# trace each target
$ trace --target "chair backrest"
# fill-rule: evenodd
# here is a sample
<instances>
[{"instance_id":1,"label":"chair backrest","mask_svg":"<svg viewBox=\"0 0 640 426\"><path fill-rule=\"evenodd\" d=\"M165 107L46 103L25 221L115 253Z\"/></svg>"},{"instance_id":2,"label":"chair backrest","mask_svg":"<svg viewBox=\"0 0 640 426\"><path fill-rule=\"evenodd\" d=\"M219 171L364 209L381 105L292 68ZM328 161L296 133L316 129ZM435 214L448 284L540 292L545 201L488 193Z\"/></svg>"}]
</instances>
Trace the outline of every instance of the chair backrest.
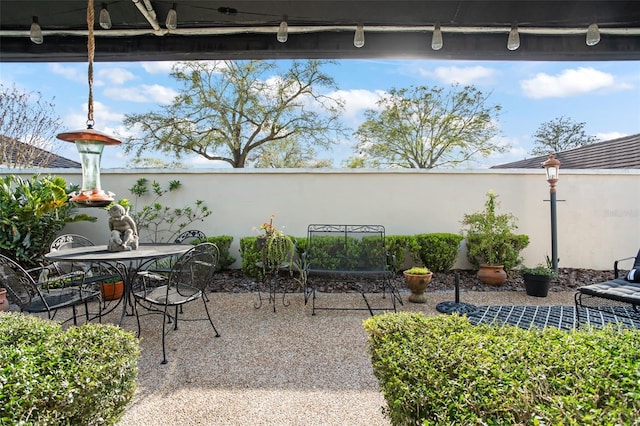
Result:
<instances>
[{"instance_id":1,"label":"chair backrest","mask_svg":"<svg viewBox=\"0 0 640 426\"><path fill-rule=\"evenodd\" d=\"M83 236L75 234L65 234L59 236L51 243L50 247L50 251L60 250L73 248L78 247L83 247L92 246L95 244L90 240Z\"/></svg>"},{"instance_id":2,"label":"chair backrest","mask_svg":"<svg viewBox=\"0 0 640 426\"><path fill-rule=\"evenodd\" d=\"M22 310L25 306L29 305L34 298L40 297L40 293L34 280L24 268L10 258L0 254L0 285L6 288L9 301L19 306Z\"/></svg>"},{"instance_id":3,"label":"chair backrest","mask_svg":"<svg viewBox=\"0 0 640 426\"><path fill-rule=\"evenodd\" d=\"M195 287L204 292L210 284L219 260L219 251L216 245L211 243L206 242L198 244L178 258L170 271L168 280L170 287L175 287L180 295L182 286L194 288Z\"/></svg>"},{"instance_id":4,"label":"chair backrest","mask_svg":"<svg viewBox=\"0 0 640 426\"><path fill-rule=\"evenodd\" d=\"M86 237L76 234L65 234L59 236L50 244L50 252L79 247L83 247L94 246L94 243ZM40 279L44 279L53 272L56 275L61 275L76 271L82 271L90 275L91 265L92 264L75 262L54 262L48 266L46 275L42 275Z\"/></svg>"},{"instance_id":5,"label":"chair backrest","mask_svg":"<svg viewBox=\"0 0 640 426\"><path fill-rule=\"evenodd\" d=\"M187 244L197 240L199 240L207 238L205 233L199 230L189 230L185 231L178 235L174 241L177 244Z\"/></svg>"}]
</instances>

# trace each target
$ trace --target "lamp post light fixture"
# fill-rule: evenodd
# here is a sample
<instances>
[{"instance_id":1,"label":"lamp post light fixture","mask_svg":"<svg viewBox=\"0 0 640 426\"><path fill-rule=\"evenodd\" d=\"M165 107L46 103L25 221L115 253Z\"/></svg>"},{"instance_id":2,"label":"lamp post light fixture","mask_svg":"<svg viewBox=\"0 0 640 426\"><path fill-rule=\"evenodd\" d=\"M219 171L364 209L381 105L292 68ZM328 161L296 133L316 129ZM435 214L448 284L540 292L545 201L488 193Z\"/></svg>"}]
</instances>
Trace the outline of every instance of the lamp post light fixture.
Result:
<instances>
[{"instance_id":1,"label":"lamp post light fixture","mask_svg":"<svg viewBox=\"0 0 640 426\"><path fill-rule=\"evenodd\" d=\"M547 181L550 187L550 204L551 226L551 235L552 267L555 272L558 272L557 236L557 220L556 207L557 203L556 196L556 185L559 179L559 171L561 162L552 154L550 154L547 160L543 164L544 169L545 167Z\"/></svg>"}]
</instances>

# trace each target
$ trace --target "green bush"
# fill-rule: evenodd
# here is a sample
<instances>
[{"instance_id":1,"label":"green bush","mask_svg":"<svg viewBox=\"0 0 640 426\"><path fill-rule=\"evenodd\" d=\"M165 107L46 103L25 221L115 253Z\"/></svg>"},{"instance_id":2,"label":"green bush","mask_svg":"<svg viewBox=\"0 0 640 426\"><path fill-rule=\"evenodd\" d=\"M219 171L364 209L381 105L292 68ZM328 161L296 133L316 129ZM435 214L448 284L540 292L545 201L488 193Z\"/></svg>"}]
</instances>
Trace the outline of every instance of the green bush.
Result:
<instances>
[{"instance_id":1,"label":"green bush","mask_svg":"<svg viewBox=\"0 0 640 426\"><path fill-rule=\"evenodd\" d=\"M455 262L459 249L459 245L463 238L461 235L449 233L431 233L429 234L419 234L414 237L416 244L413 246L418 248L411 252L415 260L420 260L420 262L434 272L445 272L451 269Z\"/></svg>"},{"instance_id":2,"label":"green bush","mask_svg":"<svg viewBox=\"0 0 640 426\"><path fill-rule=\"evenodd\" d=\"M218 248L220 252L220 259L218 265L216 269L218 271L222 270L227 269L234 263L236 259L230 255L230 247L233 240L232 236L223 235L217 236L208 237L204 240L200 241L194 241L194 243L202 242L206 241L215 244Z\"/></svg>"},{"instance_id":3,"label":"green bush","mask_svg":"<svg viewBox=\"0 0 640 426\"><path fill-rule=\"evenodd\" d=\"M395 257L395 267L397 270L402 269L406 261L407 253L411 253L418 248L414 247L415 243L415 239L411 236L403 235L388 235L385 239L386 248L390 255L390 256Z\"/></svg>"},{"instance_id":4,"label":"green bush","mask_svg":"<svg viewBox=\"0 0 640 426\"><path fill-rule=\"evenodd\" d=\"M257 246L257 241L258 237L254 236L240 238L240 244L241 266L241 270L245 275L260 279L262 276L262 268L256 266L257 263L262 261L262 255ZM301 259L307 245L307 237L291 237L294 241L297 258Z\"/></svg>"},{"instance_id":5,"label":"green bush","mask_svg":"<svg viewBox=\"0 0 640 426\"><path fill-rule=\"evenodd\" d=\"M49 252L49 246L56 236L63 228L67 222L87 220L95 222L97 218L84 214L72 215L74 208L67 194L77 189L75 185L68 185L62 177L34 175L31 179L24 179L13 174L0 178L0 253L7 256L28 268L37 266L41 263L43 254Z\"/></svg>"},{"instance_id":6,"label":"green bush","mask_svg":"<svg viewBox=\"0 0 640 426\"><path fill-rule=\"evenodd\" d=\"M502 243L494 247L501 264L507 271L513 269L522 263L522 259L520 256L520 252L529 245L529 236L522 234L505 234L502 238ZM466 236L467 252L467 257L470 263L478 270L480 263L487 263L488 253L486 246L483 242L483 237L479 235L469 235Z\"/></svg>"},{"instance_id":7,"label":"green bush","mask_svg":"<svg viewBox=\"0 0 640 426\"><path fill-rule=\"evenodd\" d=\"M378 315L364 321L373 368L387 403L386 413L394 425L439 424L474 425L543 425L608 425L637 424L640 417L640 333L633 330L621 330L610 327L602 330L584 329L568 332L553 328L527 330L512 326L471 325L465 317L442 315L429 318L419 313L404 313Z\"/></svg>"},{"instance_id":8,"label":"green bush","mask_svg":"<svg viewBox=\"0 0 640 426\"><path fill-rule=\"evenodd\" d=\"M63 331L59 323L17 313L0 313L0 424L43 425L47 424L92 425L114 425L121 418L127 405L133 397L138 370L139 346L133 334L113 325L89 324Z\"/></svg>"}]
</instances>

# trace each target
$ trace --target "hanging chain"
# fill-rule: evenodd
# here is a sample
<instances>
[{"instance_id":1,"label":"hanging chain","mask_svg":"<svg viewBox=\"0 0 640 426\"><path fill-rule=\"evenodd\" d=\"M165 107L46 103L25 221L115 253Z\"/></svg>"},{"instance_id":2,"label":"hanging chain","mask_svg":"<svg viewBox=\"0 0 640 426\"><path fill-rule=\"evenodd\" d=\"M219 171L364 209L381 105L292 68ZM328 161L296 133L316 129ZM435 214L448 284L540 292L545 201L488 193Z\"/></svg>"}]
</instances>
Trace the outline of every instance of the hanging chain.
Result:
<instances>
[{"instance_id":1,"label":"hanging chain","mask_svg":"<svg viewBox=\"0 0 640 426\"><path fill-rule=\"evenodd\" d=\"M88 0L87 15L88 37L88 42L87 46L88 50L88 84L89 88L88 107L88 111L87 126L89 129L93 128L94 123L93 98L93 65L95 48L94 31L94 0Z\"/></svg>"}]
</instances>

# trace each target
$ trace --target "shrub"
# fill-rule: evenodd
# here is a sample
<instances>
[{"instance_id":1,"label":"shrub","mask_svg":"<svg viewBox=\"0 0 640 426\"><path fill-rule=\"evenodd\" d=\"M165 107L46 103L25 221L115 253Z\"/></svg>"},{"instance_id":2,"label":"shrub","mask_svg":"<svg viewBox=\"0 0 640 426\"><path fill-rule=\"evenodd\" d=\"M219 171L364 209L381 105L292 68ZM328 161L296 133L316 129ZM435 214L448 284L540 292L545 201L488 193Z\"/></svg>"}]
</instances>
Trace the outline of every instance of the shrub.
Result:
<instances>
[{"instance_id":1,"label":"shrub","mask_svg":"<svg viewBox=\"0 0 640 426\"><path fill-rule=\"evenodd\" d=\"M64 332L59 323L17 313L0 313L0 424L53 424L114 425L122 416L126 406L133 397L138 370L139 346L133 334L113 325L89 324L78 327L70 327Z\"/></svg>"},{"instance_id":2,"label":"shrub","mask_svg":"<svg viewBox=\"0 0 640 426\"><path fill-rule=\"evenodd\" d=\"M498 195L490 189L487 193L484 210L464 215L462 222L463 227L462 232L466 240L469 261L478 269L480 264L503 265L506 270L511 269L521 263L520 252L529 244L529 238L525 235L517 235L513 232L517 229L516 218L512 213L504 213L498 214L498 208L500 204L497 200Z\"/></svg>"},{"instance_id":3,"label":"shrub","mask_svg":"<svg viewBox=\"0 0 640 426\"><path fill-rule=\"evenodd\" d=\"M504 266L505 270L511 270L522 263L522 259L520 256L521 251L529 245L529 236L522 234L505 234L499 247L496 251L500 264ZM482 240L484 238L479 235L467 235L466 242L468 251L467 256L470 263L477 269L481 263L487 263L488 255L488 251Z\"/></svg>"},{"instance_id":4,"label":"shrub","mask_svg":"<svg viewBox=\"0 0 640 426\"><path fill-rule=\"evenodd\" d=\"M258 249L257 242L258 237L254 236L240 238L240 242L241 268L242 271L245 275L260 279L262 278L262 268L255 265L262 260L262 255L260 250ZM291 237L294 242L297 258L301 258L307 244L306 237L299 238L297 237Z\"/></svg>"},{"instance_id":5,"label":"shrub","mask_svg":"<svg viewBox=\"0 0 640 426\"><path fill-rule=\"evenodd\" d=\"M414 246L415 240L412 236L402 235L386 235L385 242L386 248L392 258L395 257L395 269L401 269L406 262L406 258L407 252L411 253L418 248Z\"/></svg>"},{"instance_id":6,"label":"shrub","mask_svg":"<svg viewBox=\"0 0 640 426\"><path fill-rule=\"evenodd\" d=\"M204 221L212 212L205 204L203 200L196 200L192 206L180 207L171 207L162 205L160 199L166 194L180 189L182 185L180 181L172 180L164 187L156 181L150 182L145 178L140 178L129 190L135 197L134 204L127 198L119 199L117 203L130 210L130 215L136 223L141 240L144 239L153 242L163 242L172 241L189 226L198 221ZM139 205L145 198L149 203L143 206ZM107 211L113 203L105 207Z\"/></svg>"},{"instance_id":7,"label":"shrub","mask_svg":"<svg viewBox=\"0 0 640 426\"><path fill-rule=\"evenodd\" d=\"M35 175L29 180L13 175L8 175L0 179L0 252L28 268L37 266L41 263L43 254L49 251L49 246L59 231L69 222L86 220L95 222L97 218L84 214L73 215L74 205L68 201L68 194L78 187L73 185L68 185L62 177Z\"/></svg>"},{"instance_id":8,"label":"shrub","mask_svg":"<svg viewBox=\"0 0 640 426\"><path fill-rule=\"evenodd\" d=\"M633 330L622 330L611 327L599 330L585 329L568 332L553 328L527 330L512 326L471 325L466 318L455 315L427 317L419 313L404 313L377 315L364 321L373 368L387 403L386 413L393 425L476 424L510 425L515 424L560 424L569 425L636 424L640 416L640 370L637 363L640 350L640 334Z\"/></svg>"},{"instance_id":9,"label":"shrub","mask_svg":"<svg viewBox=\"0 0 640 426\"><path fill-rule=\"evenodd\" d=\"M418 260L434 272L445 272L451 269L455 262L459 249L459 245L463 238L461 235L449 233L432 233L428 234L421 234L414 236L415 242L412 254L414 260Z\"/></svg>"},{"instance_id":10,"label":"shrub","mask_svg":"<svg viewBox=\"0 0 640 426\"><path fill-rule=\"evenodd\" d=\"M220 252L220 259L216 271L227 269L237 260L232 256L230 254L230 247L233 240L233 236L222 235L220 236L216 236L208 237L204 240L200 241L194 241L194 243L202 242L206 241L215 244L218 248Z\"/></svg>"}]
</instances>

